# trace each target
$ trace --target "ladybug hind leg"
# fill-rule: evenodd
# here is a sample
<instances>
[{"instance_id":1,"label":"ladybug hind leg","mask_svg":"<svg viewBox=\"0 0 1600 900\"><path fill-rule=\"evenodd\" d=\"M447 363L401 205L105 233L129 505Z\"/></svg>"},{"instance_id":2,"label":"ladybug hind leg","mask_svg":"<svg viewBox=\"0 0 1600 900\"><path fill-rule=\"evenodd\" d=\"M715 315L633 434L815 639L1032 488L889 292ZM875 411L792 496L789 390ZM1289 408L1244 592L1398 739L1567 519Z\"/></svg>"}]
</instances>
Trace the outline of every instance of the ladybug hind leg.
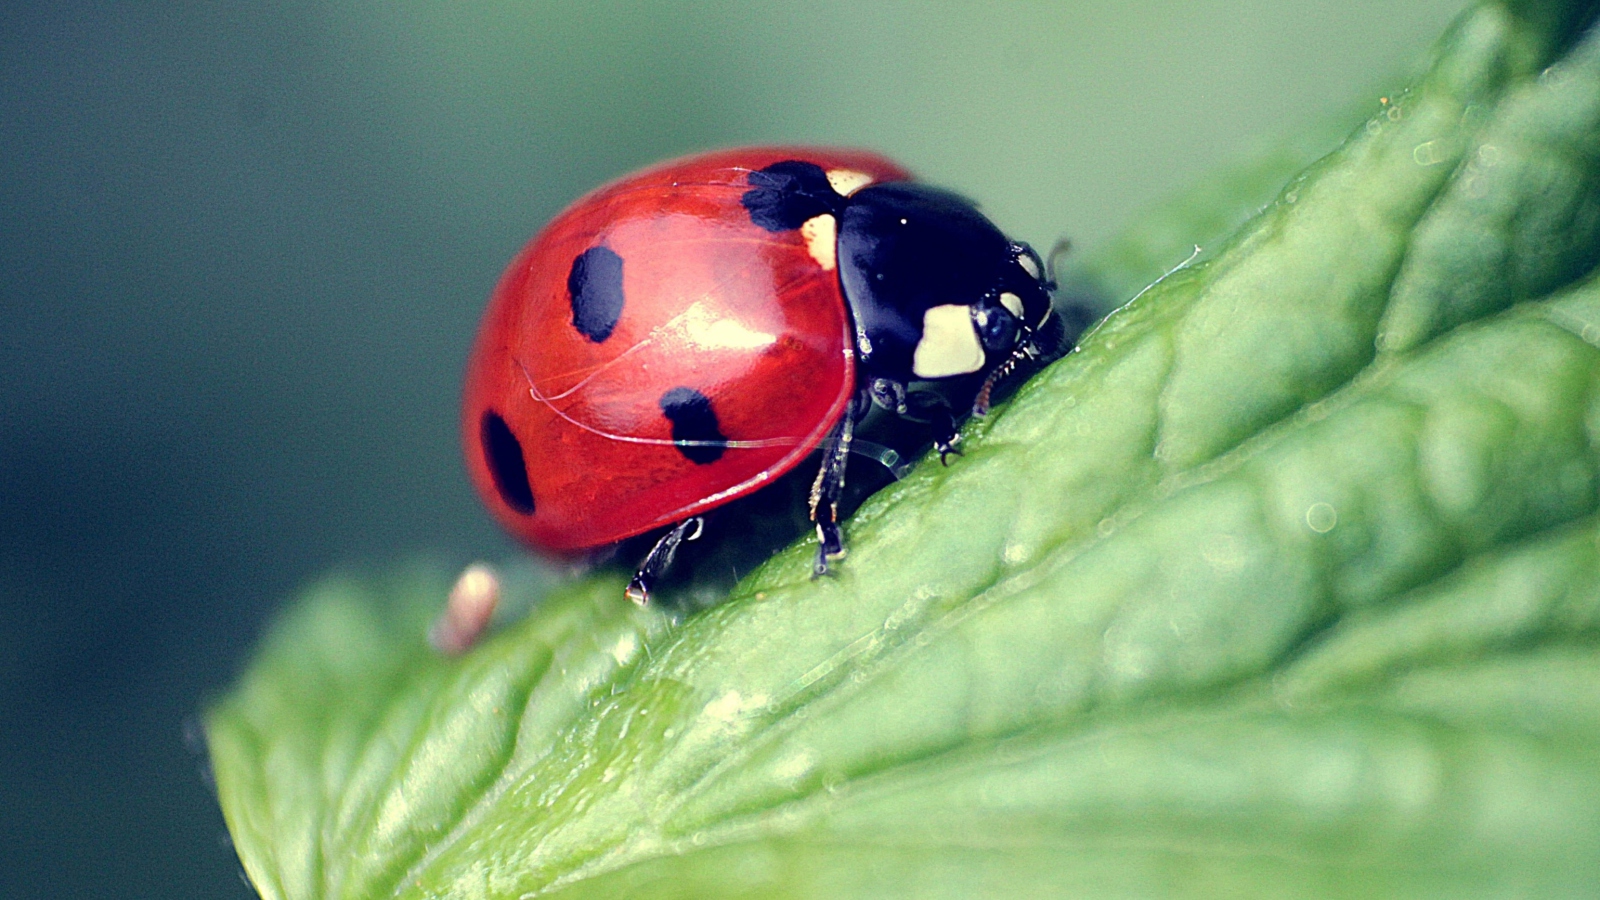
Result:
<instances>
[{"instance_id":1,"label":"ladybug hind leg","mask_svg":"<svg viewBox=\"0 0 1600 900\"><path fill-rule=\"evenodd\" d=\"M650 597L650 589L670 567L682 542L697 540L704 531L704 520L698 515L687 519L673 527L660 538L645 557L629 584L625 592L629 599L642 606L648 604Z\"/></svg>"},{"instance_id":2,"label":"ladybug hind leg","mask_svg":"<svg viewBox=\"0 0 1600 900\"><path fill-rule=\"evenodd\" d=\"M865 412L867 405L862 398L857 398L824 439L820 466L810 494L810 516L816 527L819 541L818 552L813 571L813 578L828 573L829 563L843 558L846 553L838 520L838 505L844 489L846 477L846 467L851 449L855 422Z\"/></svg>"}]
</instances>

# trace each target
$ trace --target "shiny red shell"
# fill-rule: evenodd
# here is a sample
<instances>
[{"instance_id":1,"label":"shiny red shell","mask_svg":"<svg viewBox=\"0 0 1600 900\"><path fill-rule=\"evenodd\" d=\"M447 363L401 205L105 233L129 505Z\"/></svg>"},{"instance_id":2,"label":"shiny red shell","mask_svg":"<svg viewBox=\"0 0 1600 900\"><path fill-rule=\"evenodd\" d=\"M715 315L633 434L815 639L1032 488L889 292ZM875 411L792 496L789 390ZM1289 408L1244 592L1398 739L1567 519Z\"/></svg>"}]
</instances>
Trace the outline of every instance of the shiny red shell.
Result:
<instances>
[{"instance_id":1,"label":"shiny red shell","mask_svg":"<svg viewBox=\"0 0 1600 900\"><path fill-rule=\"evenodd\" d=\"M909 174L883 157L857 151L752 147L684 158L623 178L584 197L554 219L512 262L491 297L471 354L463 403L464 448L471 479L497 520L523 541L548 551L569 552L610 543L682 520L757 489L805 460L844 413L856 387L853 328L830 253L814 257L801 231L771 232L753 223L742 203L750 172L787 159L812 162L831 172L856 172L872 181L908 181ZM578 257L594 247L605 247L621 259L621 313L603 341L580 332L568 281ZM708 399L727 446L713 462L694 462L673 439L673 424L664 413L663 396L677 388L688 388ZM513 507L497 479L485 438L486 416L499 416L520 449L533 511Z\"/></svg>"}]
</instances>

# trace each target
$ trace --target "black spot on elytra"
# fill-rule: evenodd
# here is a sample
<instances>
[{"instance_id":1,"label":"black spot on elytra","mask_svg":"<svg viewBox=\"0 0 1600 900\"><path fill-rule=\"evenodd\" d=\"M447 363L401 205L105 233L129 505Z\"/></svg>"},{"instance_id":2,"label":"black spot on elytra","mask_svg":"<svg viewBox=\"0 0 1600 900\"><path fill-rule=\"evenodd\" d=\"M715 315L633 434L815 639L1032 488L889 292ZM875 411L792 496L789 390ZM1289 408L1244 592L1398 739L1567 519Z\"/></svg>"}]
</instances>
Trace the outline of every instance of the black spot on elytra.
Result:
<instances>
[{"instance_id":1,"label":"black spot on elytra","mask_svg":"<svg viewBox=\"0 0 1600 900\"><path fill-rule=\"evenodd\" d=\"M813 163L791 160L776 163L750 173L747 179L752 188L742 196L741 202L755 224L769 231L777 232L797 229L806 221L818 215L837 212L847 200L832 188L823 169Z\"/></svg>"},{"instance_id":2,"label":"black spot on elytra","mask_svg":"<svg viewBox=\"0 0 1600 900\"><path fill-rule=\"evenodd\" d=\"M535 503L528 478L524 454L520 443L503 418L493 411L484 413L480 430L480 439L492 478L501 497L510 508L523 515L532 515L535 510Z\"/></svg>"},{"instance_id":3,"label":"black spot on elytra","mask_svg":"<svg viewBox=\"0 0 1600 900\"><path fill-rule=\"evenodd\" d=\"M672 438L677 448L687 459L697 464L709 464L721 458L728 440L722 433L709 398L698 391L687 387L675 387L661 396L659 404L665 416L672 424Z\"/></svg>"},{"instance_id":4,"label":"black spot on elytra","mask_svg":"<svg viewBox=\"0 0 1600 900\"><path fill-rule=\"evenodd\" d=\"M617 253L603 246L596 246L585 251L573 260L567 283L574 327L587 338L596 343L604 342L610 336L618 321L624 306L623 283L623 260Z\"/></svg>"}]
</instances>

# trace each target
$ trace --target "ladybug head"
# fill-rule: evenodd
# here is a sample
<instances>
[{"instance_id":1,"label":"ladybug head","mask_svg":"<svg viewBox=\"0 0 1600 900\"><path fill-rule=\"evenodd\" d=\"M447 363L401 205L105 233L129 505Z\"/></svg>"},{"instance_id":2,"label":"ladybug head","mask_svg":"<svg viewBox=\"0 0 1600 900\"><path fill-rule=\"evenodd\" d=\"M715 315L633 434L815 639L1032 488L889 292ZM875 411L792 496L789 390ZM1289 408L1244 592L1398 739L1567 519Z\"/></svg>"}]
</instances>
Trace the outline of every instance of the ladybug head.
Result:
<instances>
[{"instance_id":1,"label":"ladybug head","mask_svg":"<svg viewBox=\"0 0 1600 900\"><path fill-rule=\"evenodd\" d=\"M988 374L974 401L973 415L987 415L994 386L1024 363L1052 354L1059 337L1053 339L1051 294L1055 285L1038 254L1025 242L1010 242L1009 247L1010 263L1005 269L1003 283L972 307L973 327L981 342L988 365Z\"/></svg>"}]
</instances>

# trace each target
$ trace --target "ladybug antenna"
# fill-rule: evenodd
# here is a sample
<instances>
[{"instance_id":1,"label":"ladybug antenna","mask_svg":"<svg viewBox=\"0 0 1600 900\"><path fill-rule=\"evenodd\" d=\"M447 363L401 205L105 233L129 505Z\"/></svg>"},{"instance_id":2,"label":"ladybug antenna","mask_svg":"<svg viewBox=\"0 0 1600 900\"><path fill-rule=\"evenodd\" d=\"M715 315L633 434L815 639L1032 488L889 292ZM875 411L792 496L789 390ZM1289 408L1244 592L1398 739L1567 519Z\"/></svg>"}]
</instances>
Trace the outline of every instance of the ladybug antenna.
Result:
<instances>
[{"instance_id":1,"label":"ladybug antenna","mask_svg":"<svg viewBox=\"0 0 1600 900\"><path fill-rule=\"evenodd\" d=\"M1051 290L1057 286L1057 278L1056 274L1058 261L1069 253L1071 249L1071 241L1065 237L1060 237L1054 244L1045 259L1045 276Z\"/></svg>"}]
</instances>

